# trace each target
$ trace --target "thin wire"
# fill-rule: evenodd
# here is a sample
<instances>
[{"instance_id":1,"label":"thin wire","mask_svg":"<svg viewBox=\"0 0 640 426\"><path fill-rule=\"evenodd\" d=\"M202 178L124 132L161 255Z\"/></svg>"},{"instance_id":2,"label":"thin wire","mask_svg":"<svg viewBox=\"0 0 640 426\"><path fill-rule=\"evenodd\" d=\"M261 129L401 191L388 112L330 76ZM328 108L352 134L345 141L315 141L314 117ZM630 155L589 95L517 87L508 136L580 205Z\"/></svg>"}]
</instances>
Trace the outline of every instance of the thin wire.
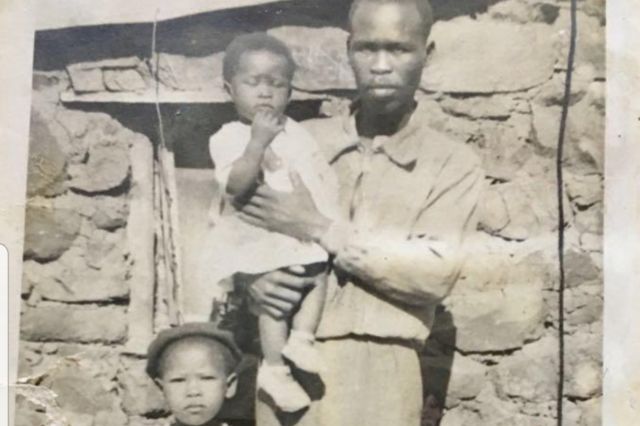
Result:
<instances>
[{"instance_id":1,"label":"thin wire","mask_svg":"<svg viewBox=\"0 0 640 426\"><path fill-rule=\"evenodd\" d=\"M563 415L565 363L565 341L564 337L565 323L564 313L565 309L565 275L564 252L565 237L564 228L565 223L564 204L564 191L563 158L567 121L570 104L572 77L574 65L577 31L577 21L576 17L577 1L571 0L570 15L570 35L566 77L557 148L556 168L557 182L557 196L559 209L558 224L558 246L559 268L558 318L558 355L559 359L558 374L559 378L557 392L557 426L563 426Z\"/></svg>"}]
</instances>

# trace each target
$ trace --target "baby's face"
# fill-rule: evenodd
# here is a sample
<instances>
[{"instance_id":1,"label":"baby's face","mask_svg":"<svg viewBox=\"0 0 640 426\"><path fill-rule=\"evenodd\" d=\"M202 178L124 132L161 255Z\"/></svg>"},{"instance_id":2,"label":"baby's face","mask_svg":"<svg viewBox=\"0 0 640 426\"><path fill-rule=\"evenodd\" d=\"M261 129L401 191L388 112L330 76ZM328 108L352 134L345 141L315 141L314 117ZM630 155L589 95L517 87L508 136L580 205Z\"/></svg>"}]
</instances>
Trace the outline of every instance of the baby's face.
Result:
<instances>
[{"instance_id":1,"label":"baby's face","mask_svg":"<svg viewBox=\"0 0 640 426\"><path fill-rule=\"evenodd\" d=\"M260 110L269 111L278 116L283 114L290 97L290 84L289 67L286 58L268 51L250 51L241 55L237 67L236 72L231 81L227 83L227 89L235 105L236 110L242 119L251 122L255 114Z\"/></svg>"},{"instance_id":2,"label":"baby's face","mask_svg":"<svg viewBox=\"0 0 640 426\"><path fill-rule=\"evenodd\" d=\"M226 397L231 396L229 390L229 378L226 371L223 357L210 342L203 340L183 340L175 343L165 350L161 362L161 375L158 380L171 411L180 424L187 426L197 426L204 425L213 420L220 410Z\"/></svg>"}]
</instances>

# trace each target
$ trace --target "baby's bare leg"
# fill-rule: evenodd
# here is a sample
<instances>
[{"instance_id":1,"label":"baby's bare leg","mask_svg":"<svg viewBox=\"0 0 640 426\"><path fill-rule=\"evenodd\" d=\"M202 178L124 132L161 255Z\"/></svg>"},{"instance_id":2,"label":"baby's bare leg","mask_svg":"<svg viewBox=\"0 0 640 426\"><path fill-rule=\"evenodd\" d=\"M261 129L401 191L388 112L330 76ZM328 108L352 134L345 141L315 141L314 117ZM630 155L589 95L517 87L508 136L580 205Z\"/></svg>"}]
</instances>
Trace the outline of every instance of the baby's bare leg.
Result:
<instances>
[{"instance_id":1,"label":"baby's bare leg","mask_svg":"<svg viewBox=\"0 0 640 426\"><path fill-rule=\"evenodd\" d=\"M267 364L274 365L283 365L284 361L281 354L282 350L286 344L288 335L288 325L286 319L276 319L264 313L259 315L259 329L261 345L264 359Z\"/></svg>"},{"instance_id":2,"label":"baby's bare leg","mask_svg":"<svg viewBox=\"0 0 640 426\"><path fill-rule=\"evenodd\" d=\"M314 286L301 302L300 308L296 313L294 317L292 326L293 330L315 335L322 313L326 296L327 278L327 274L323 273L318 275Z\"/></svg>"}]
</instances>

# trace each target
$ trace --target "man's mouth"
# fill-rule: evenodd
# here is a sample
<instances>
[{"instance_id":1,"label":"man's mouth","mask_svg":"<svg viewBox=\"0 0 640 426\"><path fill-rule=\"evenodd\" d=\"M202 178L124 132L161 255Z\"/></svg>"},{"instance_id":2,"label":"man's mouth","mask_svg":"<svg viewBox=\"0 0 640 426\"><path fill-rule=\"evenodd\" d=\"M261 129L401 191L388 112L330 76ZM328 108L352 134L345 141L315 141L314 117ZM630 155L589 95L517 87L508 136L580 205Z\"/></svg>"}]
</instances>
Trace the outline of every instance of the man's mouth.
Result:
<instances>
[{"instance_id":1,"label":"man's mouth","mask_svg":"<svg viewBox=\"0 0 640 426\"><path fill-rule=\"evenodd\" d=\"M386 96L390 95L394 93L398 90L398 86L393 85L381 84L377 84L373 85L369 85L367 90L376 96Z\"/></svg>"}]
</instances>

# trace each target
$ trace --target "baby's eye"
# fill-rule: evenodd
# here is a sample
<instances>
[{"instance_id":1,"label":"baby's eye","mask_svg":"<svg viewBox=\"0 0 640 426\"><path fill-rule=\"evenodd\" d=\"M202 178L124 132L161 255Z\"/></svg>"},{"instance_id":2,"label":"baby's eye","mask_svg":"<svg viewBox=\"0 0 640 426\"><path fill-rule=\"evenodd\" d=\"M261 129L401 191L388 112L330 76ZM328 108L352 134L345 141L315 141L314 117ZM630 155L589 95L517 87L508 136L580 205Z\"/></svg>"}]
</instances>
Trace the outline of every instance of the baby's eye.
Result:
<instances>
[{"instance_id":1,"label":"baby's eye","mask_svg":"<svg viewBox=\"0 0 640 426\"><path fill-rule=\"evenodd\" d=\"M205 375L200 378L203 380L208 381L212 381L217 380L217 377L212 375Z\"/></svg>"},{"instance_id":2,"label":"baby's eye","mask_svg":"<svg viewBox=\"0 0 640 426\"><path fill-rule=\"evenodd\" d=\"M250 86L257 86L259 83L258 79L254 78L249 78L244 80L244 83Z\"/></svg>"},{"instance_id":3,"label":"baby's eye","mask_svg":"<svg viewBox=\"0 0 640 426\"><path fill-rule=\"evenodd\" d=\"M181 383L185 382L186 379L182 377L176 377L169 379L170 384L171 383Z\"/></svg>"}]
</instances>

